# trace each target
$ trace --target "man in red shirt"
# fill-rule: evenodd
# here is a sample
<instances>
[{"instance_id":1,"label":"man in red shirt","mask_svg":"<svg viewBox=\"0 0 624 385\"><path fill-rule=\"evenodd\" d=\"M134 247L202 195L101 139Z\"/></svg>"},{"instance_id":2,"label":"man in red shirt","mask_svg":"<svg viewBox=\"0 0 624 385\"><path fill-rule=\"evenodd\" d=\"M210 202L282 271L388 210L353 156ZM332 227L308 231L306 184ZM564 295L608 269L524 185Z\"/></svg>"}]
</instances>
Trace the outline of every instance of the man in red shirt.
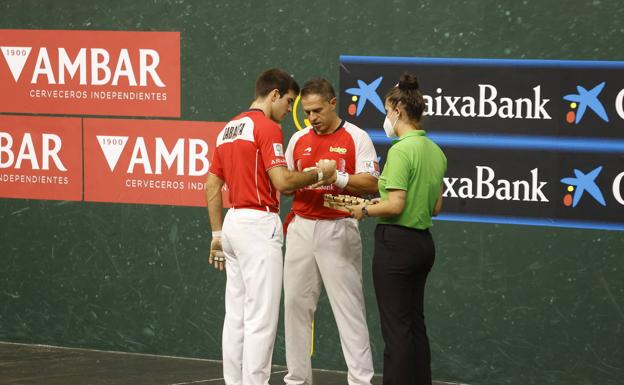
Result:
<instances>
[{"instance_id":1,"label":"man in red shirt","mask_svg":"<svg viewBox=\"0 0 624 385\"><path fill-rule=\"evenodd\" d=\"M287 169L284 155L281 129L278 124L291 109L292 103L299 91L299 86L287 73L279 69L268 69L257 78L255 98L249 110L240 114L227 123L218 136L207 180L206 194L212 233L212 238L209 262L222 271L226 266L227 281L225 296L225 316L222 341L224 378L227 385L267 385L270 375L271 361L278 321L283 269L282 252L283 236L277 191L291 190L314 184L331 184L335 179L335 160L320 160L314 168L305 172L294 172ZM223 183L227 183L231 205L224 220L221 193Z\"/></svg>"},{"instance_id":2,"label":"man in red shirt","mask_svg":"<svg viewBox=\"0 0 624 385\"><path fill-rule=\"evenodd\" d=\"M288 226L284 272L286 357L288 372L284 379L286 384L304 384L309 385L313 383L310 357L311 329L322 281L326 290L338 328L343 352L348 368L348 383L369 385L374 373L364 306L362 286L362 247L357 221L347 213L323 206L323 194L343 194L356 195L376 193L379 171L375 149L368 134L354 125L343 120L336 114L336 97L332 85L325 79L317 78L307 82L301 92L301 103L311 125L293 135L285 152L289 169L301 171L314 166L319 159L331 159L337 161L337 179L332 185L308 187L296 190L292 206L294 218Z\"/></svg>"}]
</instances>

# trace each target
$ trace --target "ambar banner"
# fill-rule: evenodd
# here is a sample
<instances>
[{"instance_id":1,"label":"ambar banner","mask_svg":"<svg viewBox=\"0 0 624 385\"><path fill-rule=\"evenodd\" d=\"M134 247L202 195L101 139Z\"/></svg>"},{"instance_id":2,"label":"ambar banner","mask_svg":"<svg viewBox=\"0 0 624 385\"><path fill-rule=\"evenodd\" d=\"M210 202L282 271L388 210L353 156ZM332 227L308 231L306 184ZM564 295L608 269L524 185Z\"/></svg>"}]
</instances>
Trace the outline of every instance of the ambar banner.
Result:
<instances>
[{"instance_id":1,"label":"ambar banner","mask_svg":"<svg viewBox=\"0 0 624 385\"><path fill-rule=\"evenodd\" d=\"M340 56L340 107L342 116L369 132L383 161L391 142L383 132L384 98L389 89L398 83L401 73L408 71L417 75L426 104L423 126L429 137L441 146L448 158L448 169L444 182L444 211L437 219L467 221L624 230L624 97L623 62L408 58Z\"/></svg>"},{"instance_id":2,"label":"ambar banner","mask_svg":"<svg viewBox=\"0 0 624 385\"><path fill-rule=\"evenodd\" d=\"M65 200L82 200L82 141L81 120L77 118L60 118L9 116L0 116L0 198L11 198Z\"/></svg>"},{"instance_id":3,"label":"ambar banner","mask_svg":"<svg viewBox=\"0 0 624 385\"><path fill-rule=\"evenodd\" d=\"M180 117L180 32L89 31L47 30L0 30L0 112L87 115L176 117Z\"/></svg>"},{"instance_id":4,"label":"ambar banner","mask_svg":"<svg viewBox=\"0 0 624 385\"><path fill-rule=\"evenodd\" d=\"M217 135L226 123L158 120L99 119L84 119L84 157L85 166L84 187L85 201L194 206L205 206L205 183ZM228 205L227 194L224 194L224 203Z\"/></svg>"}]
</instances>

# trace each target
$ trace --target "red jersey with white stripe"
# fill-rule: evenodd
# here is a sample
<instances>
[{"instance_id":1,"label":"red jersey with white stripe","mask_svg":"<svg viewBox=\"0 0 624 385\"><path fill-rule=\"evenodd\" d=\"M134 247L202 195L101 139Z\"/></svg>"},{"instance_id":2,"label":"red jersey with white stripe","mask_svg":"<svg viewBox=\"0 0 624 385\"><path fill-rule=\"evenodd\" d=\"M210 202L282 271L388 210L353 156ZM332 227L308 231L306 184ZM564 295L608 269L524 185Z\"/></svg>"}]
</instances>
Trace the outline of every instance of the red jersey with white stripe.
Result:
<instances>
[{"instance_id":1,"label":"red jersey with white stripe","mask_svg":"<svg viewBox=\"0 0 624 385\"><path fill-rule=\"evenodd\" d=\"M356 126L343 120L337 130L327 135L319 135L311 126L295 133L290 140L286 152L286 158L289 169L301 171L308 167L314 167L317 161L321 159L336 159L337 170L350 174L367 173L379 178L379 168L376 153L372 142L367 133ZM342 189L332 185L312 189L308 187L296 190L291 211L300 216L313 219L332 219L348 217L348 213L325 207L323 201L323 194L342 194Z\"/></svg>"},{"instance_id":2,"label":"red jersey with white stripe","mask_svg":"<svg viewBox=\"0 0 624 385\"><path fill-rule=\"evenodd\" d=\"M230 121L218 135L215 149L209 171L224 181L229 191L229 198L232 206L238 208L260 208L267 207L276 213L279 209L279 202L277 198L277 191L271 182L267 171L272 168L287 165L284 156L282 131L278 124L266 117L260 109L251 109L240 114Z\"/></svg>"}]
</instances>

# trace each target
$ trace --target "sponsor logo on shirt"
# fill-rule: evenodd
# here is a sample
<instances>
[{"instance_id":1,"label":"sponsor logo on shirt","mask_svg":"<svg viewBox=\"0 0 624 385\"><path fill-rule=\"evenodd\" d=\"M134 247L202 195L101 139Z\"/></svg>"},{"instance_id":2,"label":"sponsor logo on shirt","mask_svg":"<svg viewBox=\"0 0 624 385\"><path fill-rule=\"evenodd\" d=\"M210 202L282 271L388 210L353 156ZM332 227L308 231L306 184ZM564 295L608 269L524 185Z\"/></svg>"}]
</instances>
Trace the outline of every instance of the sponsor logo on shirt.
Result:
<instances>
[{"instance_id":1,"label":"sponsor logo on shirt","mask_svg":"<svg viewBox=\"0 0 624 385\"><path fill-rule=\"evenodd\" d=\"M376 177L378 177L380 172L379 171L379 163L375 161L368 161L364 162L364 167L367 172Z\"/></svg>"},{"instance_id":2,"label":"sponsor logo on shirt","mask_svg":"<svg viewBox=\"0 0 624 385\"><path fill-rule=\"evenodd\" d=\"M346 154L348 149L340 147L336 147L330 146L329 151L341 154Z\"/></svg>"},{"instance_id":3,"label":"sponsor logo on shirt","mask_svg":"<svg viewBox=\"0 0 624 385\"><path fill-rule=\"evenodd\" d=\"M284 155L283 151L283 147L281 143L274 143L273 145L275 157L283 157Z\"/></svg>"},{"instance_id":4,"label":"sponsor logo on shirt","mask_svg":"<svg viewBox=\"0 0 624 385\"><path fill-rule=\"evenodd\" d=\"M226 140L233 139L242 134L245 127L245 122L242 122L232 126L227 126L223 131L223 140Z\"/></svg>"},{"instance_id":5,"label":"sponsor logo on shirt","mask_svg":"<svg viewBox=\"0 0 624 385\"><path fill-rule=\"evenodd\" d=\"M311 155L312 149L311 147L306 147L308 148L305 148L303 152L303 156L307 156Z\"/></svg>"}]
</instances>

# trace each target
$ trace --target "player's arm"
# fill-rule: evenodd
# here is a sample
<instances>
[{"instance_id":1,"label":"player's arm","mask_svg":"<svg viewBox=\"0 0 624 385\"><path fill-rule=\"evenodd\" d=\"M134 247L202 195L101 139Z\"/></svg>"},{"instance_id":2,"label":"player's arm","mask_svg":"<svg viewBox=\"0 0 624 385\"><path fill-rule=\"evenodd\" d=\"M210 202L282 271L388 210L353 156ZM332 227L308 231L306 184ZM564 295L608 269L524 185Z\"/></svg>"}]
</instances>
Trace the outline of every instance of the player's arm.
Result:
<instances>
[{"instance_id":1,"label":"player's arm","mask_svg":"<svg viewBox=\"0 0 624 385\"><path fill-rule=\"evenodd\" d=\"M286 150L284 156L287 164L288 170L293 171L295 170L294 153L294 148L296 144L298 139L297 134L290 139ZM294 196L296 190L294 189L284 190L279 192L286 196ZM306 171L308 170L303 170Z\"/></svg>"},{"instance_id":2,"label":"player's arm","mask_svg":"<svg viewBox=\"0 0 624 385\"><path fill-rule=\"evenodd\" d=\"M406 194L405 190L394 189L388 191L387 199L378 201L378 203L369 205L362 204L355 206L350 206L349 210L357 220L361 220L364 216L362 210L365 206L370 217L391 217L400 215L403 211L405 207Z\"/></svg>"},{"instance_id":3,"label":"player's arm","mask_svg":"<svg viewBox=\"0 0 624 385\"><path fill-rule=\"evenodd\" d=\"M378 190L378 179L374 176L379 174L376 151L371 139L365 132L361 131L355 138L356 150L356 162L355 173L351 175L343 172L338 173L335 185L340 188L344 189L347 193L357 195L377 194Z\"/></svg>"},{"instance_id":4,"label":"player's arm","mask_svg":"<svg viewBox=\"0 0 624 385\"><path fill-rule=\"evenodd\" d=\"M354 217L359 220L363 218L363 213L362 208L366 207L369 216L382 217L391 217L400 215L403 211L405 207L406 193L407 185L409 187L410 167L406 166L410 164L408 159L401 151L392 151L392 148L388 154L386 165L387 174L386 178L388 194L387 199L381 200L376 204L367 206L363 205L353 206L351 208Z\"/></svg>"},{"instance_id":5,"label":"player's arm","mask_svg":"<svg viewBox=\"0 0 624 385\"><path fill-rule=\"evenodd\" d=\"M223 205L221 191L224 184L224 180L209 172L206 183L206 199L210 223L212 231L212 237L209 255L209 263L213 265L220 270L224 270L225 264L221 243L221 233L223 222Z\"/></svg>"},{"instance_id":6,"label":"player's arm","mask_svg":"<svg viewBox=\"0 0 624 385\"><path fill-rule=\"evenodd\" d=\"M221 231L223 222L223 210L221 190L224 184L224 180L209 172L206 183L206 199L209 217L212 232Z\"/></svg>"},{"instance_id":7,"label":"player's arm","mask_svg":"<svg viewBox=\"0 0 624 385\"><path fill-rule=\"evenodd\" d=\"M336 162L333 160L319 160L318 167L304 172L292 171L283 166L273 167L267 171L272 183L280 192L289 192L321 181L323 186L333 183L336 177Z\"/></svg>"},{"instance_id":8,"label":"player's arm","mask_svg":"<svg viewBox=\"0 0 624 385\"><path fill-rule=\"evenodd\" d=\"M357 195L372 194L376 194L378 191L378 179L368 173L364 172L359 174L347 175L348 181L344 188L346 192Z\"/></svg>"},{"instance_id":9,"label":"player's arm","mask_svg":"<svg viewBox=\"0 0 624 385\"><path fill-rule=\"evenodd\" d=\"M273 185L279 191L288 193L295 190L321 181L323 186L333 183L336 177L336 164L335 160L329 160L325 159L318 162L316 168L302 172L288 170L287 165L293 169L292 153L289 157L290 165L282 152L282 130L275 124L266 126L266 129L254 131L262 157L265 163L265 168ZM292 151L292 148L286 151Z\"/></svg>"},{"instance_id":10,"label":"player's arm","mask_svg":"<svg viewBox=\"0 0 624 385\"><path fill-rule=\"evenodd\" d=\"M435 204L434 208L432 212L432 216L436 216L440 213L442 209L443 201L444 184L441 185L441 186L439 195Z\"/></svg>"}]
</instances>

